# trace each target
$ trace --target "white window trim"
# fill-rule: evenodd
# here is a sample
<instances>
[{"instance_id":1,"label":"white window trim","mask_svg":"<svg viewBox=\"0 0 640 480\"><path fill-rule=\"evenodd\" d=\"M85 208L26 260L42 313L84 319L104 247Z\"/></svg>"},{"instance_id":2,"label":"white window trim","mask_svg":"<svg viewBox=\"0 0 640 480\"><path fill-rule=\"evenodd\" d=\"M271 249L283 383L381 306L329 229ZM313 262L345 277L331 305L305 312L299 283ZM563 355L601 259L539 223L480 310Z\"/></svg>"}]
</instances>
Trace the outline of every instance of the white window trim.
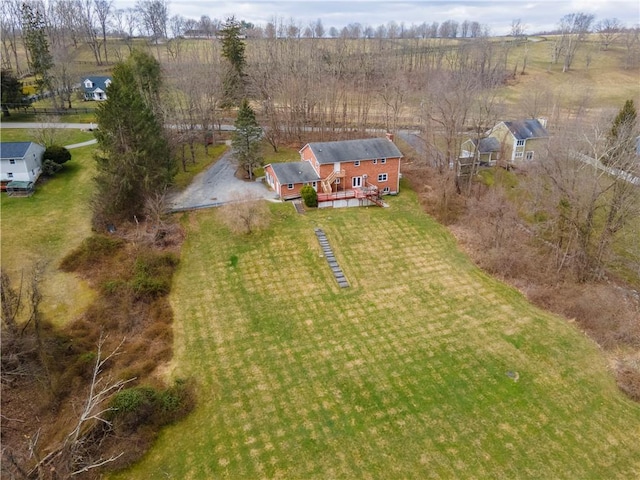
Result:
<instances>
[{"instance_id":1,"label":"white window trim","mask_svg":"<svg viewBox=\"0 0 640 480\"><path fill-rule=\"evenodd\" d=\"M11 165L15 165L16 164L16 160L14 159L10 159L9 162Z\"/></svg>"},{"instance_id":2,"label":"white window trim","mask_svg":"<svg viewBox=\"0 0 640 480\"><path fill-rule=\"evenodd\" d=\"M336 184L340 184L341 179L339 178L340 177L336 178L334 183Z\"/></svg>"},{"instance_id":3,"label":"white window trim","mask_svg":"<svg viewBox=\"0 0 640 480\"><path fill-rule=\"evenodd\" d=\"M534 151L527 151L525 155L526 160L529 160L527 161L533 160L534 156Z\"/></svg>"},{"instance_id":4,"label":"white window trim","mask_svg":"<svg viewBox=\"0 0 640 480\"><path fill-rule=\"evenodd\" d=\"M288 185L287 183L287 187L289 190L293 190L294 188L294 184L290 183Z\"/></svg>"},{"instance_id":5,"label":"white window trim","mask_svg":"<svg viewBox=\"0 0 640 480\"><path fill-rule=\"evenodd\" d=\"M515 152L515 158L522 158L523 156L523 152L519 151L521 152Z\"/></svg>"},{"instance_id":6,"label":"white window trim","mask_svg":"<svg viewBox=\"0 0 640 480\"><path fill-rule=\"evenodd\" d=\"M12 172L8 172L7 174L8 178L13 178L13 174L14 175Z\"/></svg>"},{"instance_id":7,"label":"white window trim","mask_svg":"<svg viewBox=\"0 0 640 480\"><path fill-rule=\"evenodd\" d=\"M381 160L381 164L386 164L387 159L386 158L382 158Z\"/></svg>"},{"instance_id":8,"label":"white window trim","mask_svg":"<svg viewBox=\"0 0 640 480\"><path fill-rule=\"evenodd\" d=\"M359 167L360 166L360 162L361 161L358 160L354 161L354 165L355 167Z\"/></svg>"},{"instance_id":9,"label":"white window trim","mask_svg":"<svg viewBox=\"0 0 640 480\"><path fill-rule=\"evenodd\" d=\"M525 144L525 140L521 139L519 139L518 141L517 139L516 146L524 146Z\"/></svg>"},{"instance_id":10,"label":"white window trim","mask_svg":"<svg viewBox=\"0 0 640 480\"><path fill-rule=\"evenodd\" d=\"M384 193L390 193L390 187L386 186L385 186L382 191Z\"/></svg>"},{"instance_id":11,"label":"white window trim","mask_svg":"<svg viewBox=\"0 0 640 480\"><path fill-rule=\"evenodd\" d=\"M379 159L373 159L372 163L375 164L377 164L378 160Z\"/></svg>"},{"instance_id":12,"label":"white window trim","mask_svg":"<svg viewBox=\"0 0 640 480\"><path fill-rule=\"evenodd\" d=\"M378 175L378 182L387 182L388 180L388 174L386 173L381 173L379 174Z\"/></svg>"}]
</instances>

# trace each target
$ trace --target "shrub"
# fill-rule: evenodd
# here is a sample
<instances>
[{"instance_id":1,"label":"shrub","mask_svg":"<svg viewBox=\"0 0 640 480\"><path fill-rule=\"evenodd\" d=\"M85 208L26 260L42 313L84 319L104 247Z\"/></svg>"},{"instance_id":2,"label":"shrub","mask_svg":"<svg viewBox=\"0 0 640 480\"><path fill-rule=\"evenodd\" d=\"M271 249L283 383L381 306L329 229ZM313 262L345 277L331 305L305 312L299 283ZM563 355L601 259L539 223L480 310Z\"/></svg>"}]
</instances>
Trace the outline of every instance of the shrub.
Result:
<instances>
[{"instance_id":1,"label":"shrub","mask_svg":"<svg viewBox=\"0 0 640 480\"><path fill-rule=\"evenodd\" d=\"M143 426L160 427L184 417L193 407L194 401L193 385L179 378L171 387L164 389L159 389L148 386L141 386L120 390L111 401L112 415L117 430L132 432Z\"/></svg>"},{"instance_id":2,"label":"shrub","mask_svg":"<svg viewBox=\"0 0 640 480\"><path fill-rule=\"evenodd\" d=\"M64 258L61 264L61 269L65 271L76 271L89 268L101 261L112 257L124 244L123 240L103 235L92 235L84 240L81 245Z\"/></svg>"},{"instance_id":3,"label":"shrub","mask_svg":"<svg viewBox=\"0 0 640 480\"><path fill-rule=\"evenodd\" d=\"M317 207L318 203L317 197L317 193L313 187L309 185L304 185L301 189L301 195L303 199L305 206L310 207Z\"/></svg>"},{"instance_id":4,"label":"shrub","mask_svg":"<svg viewBox=\"0 0 640 480\"><path fill-rule=\"evenodd\" d=\"M65 163L71 159L71 153L64 147L56 145L47 147L43 155L43 161L50 160L56 164L60 166Z\"/></svg>"},{"instance_id":5,"label":"shrub","mask_svg":"<svg viewBox=\"0 0 640 480\"><path fill-rule=\"evenodd\" d=\"M49 159L45 159L42 164L42 175L46 177L51 177L55 175L59 171L63 168L63 166Z\"/></svg>"},{"instance_id":6,"label":"shrub","mask_svg":"<svg viewBox=\"0 0 640 480\"><path fill-rule=\"evenodd\" d=\"M168 294L170 290L173 272L179 261L176 255L169 253L159 255L150 253L146 253L139 256L136 260L134 267L134 276L130 284L132 289L138 298L146 297L151 299Z\"/></svg>"}]
</instances>

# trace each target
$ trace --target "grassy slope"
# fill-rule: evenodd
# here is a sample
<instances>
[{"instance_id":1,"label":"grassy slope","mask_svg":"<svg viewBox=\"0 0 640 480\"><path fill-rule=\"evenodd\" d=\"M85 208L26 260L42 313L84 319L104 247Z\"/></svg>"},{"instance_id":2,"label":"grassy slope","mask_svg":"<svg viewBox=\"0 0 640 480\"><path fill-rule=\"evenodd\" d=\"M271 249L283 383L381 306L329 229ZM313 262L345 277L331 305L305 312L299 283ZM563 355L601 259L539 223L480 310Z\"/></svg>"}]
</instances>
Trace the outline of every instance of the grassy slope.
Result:
<instances>
[{"instance_id":1,"label":"grassy slope","mask_svg":"<svg viewBox=\"0 0 640 480\"><path fill-rule=\"evenodd\" d=\"M599 109L603 108L620 109L627 99L640 100L640 90L638 86L638 69L624 69L624 48L620 45L615 45L606 51L601 50L596 37L579 48L571 68L568 72L562 73L562 61L556 64L550 62L554 37L533 37L533 41L524 46L515 47L510 49L508 67L511 72L517 65L517 72L521 73L525 55L527 59L526 75L517 74L517 83L502 90L504 98L517 104L525 97L530 96L533 92L547 90L553 92L557 97L556 101L566 108L582 105L586 107ZM587 67L587 57L592 59Z\"/></svg>"},{"instance_id":2,"label":"grassy slope","mask_svg":"<svg viewBox=\"0 0 640 480\"><path fill-rule=\"evenodd\" d=\"M630 478L640 476L640 407L619 394L597 348L568 323L533 308L516 292L484 275L459 253L451 236L421 212L412 193L406 190L388 209L357 209L311 212L305 216L295 215L290 204L273 206L274 222L270 231L248 238L232 237L215 219L215 210L187 215L189 232L172 297L176 314L174 376L193 376L199 383L199 407L187 420L168 429L146 459L122 478L342 478ZM352 287L341 291L330 274L312 229L318 225L324 228ZM517 370L518 382L505 374Z\"/></svg>"},{"instance_id":3,"label":"grassy slope","mask_svg":"<svg viewBox=\"0 0 640 480\"><path fill-rule=\"evenodd\" d=\"M19 282L21 270L26 281L35 262L42 261L46 262L45 277L41 281L44 297L42 304L43 313L54 322L64 322L82 312L92 297L92 293L85 284L72 275L58 271L58 264L66 253L77 246L90 232L90 210L88 204L92 186L91 179L94 171L93 146L72 150L72 159L64 165L64 170L52 179L38 185L36 194L28 198L12 198L3 193L0 202L0 247L2 266L11 276L15 282ZM2 140L33 140L27 130L14 131L2 129ZM86 134L79 136L71 134L69 141L82 141L93 137ZM63 134L72 133L63 130Z\"/></svg>"}]
</instances>

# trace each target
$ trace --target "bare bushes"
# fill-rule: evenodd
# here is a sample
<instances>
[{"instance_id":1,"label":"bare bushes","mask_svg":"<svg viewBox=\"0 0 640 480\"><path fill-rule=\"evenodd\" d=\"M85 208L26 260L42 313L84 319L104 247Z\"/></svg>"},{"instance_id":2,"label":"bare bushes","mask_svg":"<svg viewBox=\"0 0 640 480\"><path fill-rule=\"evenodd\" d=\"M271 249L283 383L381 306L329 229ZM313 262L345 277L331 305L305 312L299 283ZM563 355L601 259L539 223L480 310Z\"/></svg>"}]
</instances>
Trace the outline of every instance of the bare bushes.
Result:
<instances>
[{"instance_id":1,"label":"bare bushes","mask_svg":"<svg viewBox=\"0 0 640 480\"><path fill-rule=\"evenodd\" d=\"M640 402L640 358L634 359L623 359L618 361L615 368L616 370L616 378L618 386L622 391L635 401Z\"/></svg>"},{"instance_id":2,"label":"bare bushes","mask_svg":"<svg viewBox=\"0 0 640 480\"><path fill-rule=\"evenodd\" d=\"M417 192L422 205L429 214L445 225L450 225L456 222L465 209L465 199L457 193L454 180L453 172L447 171L440 173L437 169L425 166L407 165L403 168L404 174L413 190Z\"/></svg>"},{"instance_id":3,"label":"bare bushes","mask_svg":"<svg viewBox=\"0 0 640 480\"><path fill-rule=\"evenodd\" d=\"M250 234L256 231L266 228L269 224L270 216L270 212L268 207L264 200L252 195L244 195L236 194L233 199L232 203L227 204L219 209L219 217L224 224L233 232L237 234Z\"/></svg>"},{"instance_id":4,"label":"bare bushes","mask_svg":"<svg viewBox=\"0 0 640 480\"><path fill-rule=\"evenodd\" d=\"M604 348L608 350L614 350L619 347L640 348L640 306L637 299L617 286L608 284L579 284L566 282L562 284L548 285L540 285L530 290L529 296L534 302L568 318L575 319L588 335Z\"/></svg>"},{"instance_id":5,"label":"bare bushes","mask_svg":"<svg viewBox=\"0 0 640 480\"><path fill-rule=\"evenodd\" d=\"M16 374L9 390L3 389L3 414L21 421L2 431L2 441L14 447L4 452L7 465L12 465L11 472L27 471L37 462L48 472L51 467L64 476L64 472L82 471L78 478L93 478L105 468L123 467L138 459L153 441L160 427L183 416L193 405L192 386L184 384L167 387L153 377L158 367L171 358L173 337L171 307L167 298L179 257L172 249L158 248L153 225L140 224L120 227L116 235L95 235L88 238L62 261L62 269L82 275L99 293L83 316L71 322L63 328L56 328L40 318L37 324L33 320L21 339L11 343L21 351L5 359L5 341L9 339L3 330L3 381L6 372L5 362ZM101 367L107 381L117 385L120 381L134 379L127 387L138 388L138 384L153 385L154 392L151 413L135 430L124 428L117 413L108 415L102 421L84 423L78 436L80 450L70 450L64 443L70 425L77 425L79 407L90 397L91 368L99 355L94 352L97 344L104 351L118 351L118 355L111 355ZM17 288L4 281L2 294L8 299L6 313L11 316L17 307ZM10 319L7 327L21 334ZM37 433L37 442L24 441ZM45 456L43 452L59 452L54 456ZM32 296L26 288L22 298ZM101 461L110 460L102 466Z\"/></svg>"}]
</instances>

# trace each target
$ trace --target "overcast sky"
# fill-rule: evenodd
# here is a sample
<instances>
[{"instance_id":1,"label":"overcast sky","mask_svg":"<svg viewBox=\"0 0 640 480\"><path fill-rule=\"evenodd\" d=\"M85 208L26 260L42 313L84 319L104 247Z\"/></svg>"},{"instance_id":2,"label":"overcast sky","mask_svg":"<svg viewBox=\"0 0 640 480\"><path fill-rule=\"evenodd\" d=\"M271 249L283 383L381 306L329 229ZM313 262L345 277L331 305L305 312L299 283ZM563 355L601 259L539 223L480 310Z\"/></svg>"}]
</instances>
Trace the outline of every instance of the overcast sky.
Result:
<instances>
[{"instance_id":1,"label":"overcast sky","mask_svg":"<svg viewBox=\"0 0 640 480\"><path fill-rule=\"evenodd\" d=\"M512 20L519 18L525 26L525 34L555 29L561 17L568 13L581 12L595 15L595 22L607 18L616 18L629 27L640 23L640 0L404 0L241 0L169 0L170 15L180 14L185 17L198 19L203 15L222 20L234 14L237 19L263 26L275 17L284 19L286 23L291 18L304 27L320 18L326 30L333 26L339 29L351 23L357 22L364 26L375 26L393 21L407 25L452 20L460 22L466 20L478 22L489 27L492 34L497 35L509 34ZM114 0L117 9L135 6L135 0Z\"/></svg>"}]
</instances>

